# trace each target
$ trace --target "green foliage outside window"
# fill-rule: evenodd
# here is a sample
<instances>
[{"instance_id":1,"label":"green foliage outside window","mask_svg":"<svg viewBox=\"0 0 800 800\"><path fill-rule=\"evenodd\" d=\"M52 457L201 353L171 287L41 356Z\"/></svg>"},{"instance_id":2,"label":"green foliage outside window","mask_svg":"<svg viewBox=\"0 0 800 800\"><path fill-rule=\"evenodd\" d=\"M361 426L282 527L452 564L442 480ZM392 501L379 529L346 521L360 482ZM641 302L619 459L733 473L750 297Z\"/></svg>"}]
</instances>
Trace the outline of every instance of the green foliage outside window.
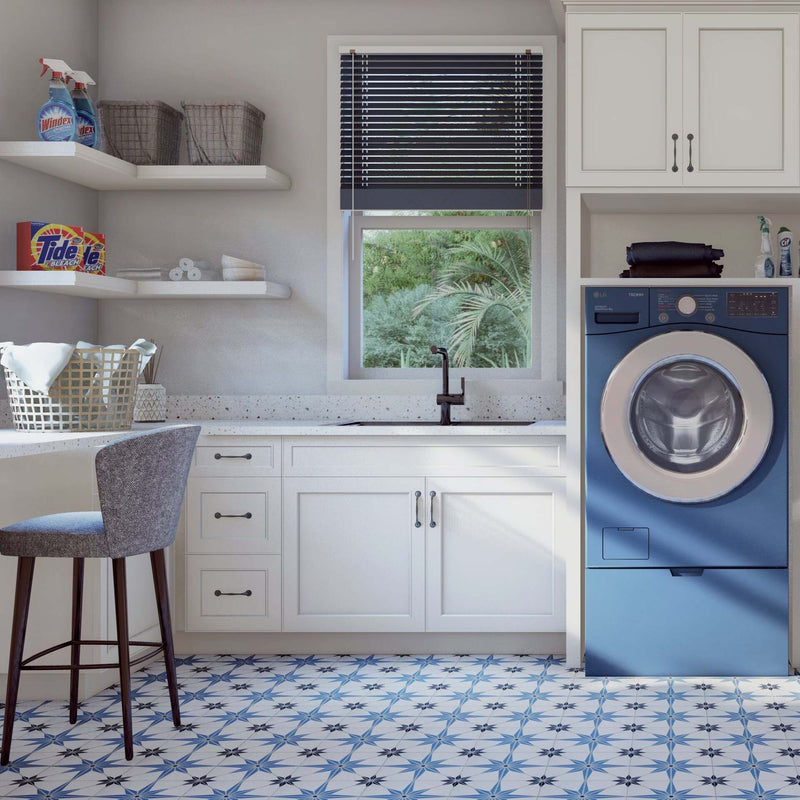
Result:
<instances>
[{"instance_id":1,"label":"green foliage outside window","mask_svg":"<svg viewBox=\"0 0 800 800\"><path fill-rule=\"evenodd\" d=\"M424 230L365 230L363 241L363 367L438 367L430 352L430 344L443 344L451 350L453 364L462 367L529 367L531 363L531 296L530 233L526 230Z\"/></svg>"}]
</instances>

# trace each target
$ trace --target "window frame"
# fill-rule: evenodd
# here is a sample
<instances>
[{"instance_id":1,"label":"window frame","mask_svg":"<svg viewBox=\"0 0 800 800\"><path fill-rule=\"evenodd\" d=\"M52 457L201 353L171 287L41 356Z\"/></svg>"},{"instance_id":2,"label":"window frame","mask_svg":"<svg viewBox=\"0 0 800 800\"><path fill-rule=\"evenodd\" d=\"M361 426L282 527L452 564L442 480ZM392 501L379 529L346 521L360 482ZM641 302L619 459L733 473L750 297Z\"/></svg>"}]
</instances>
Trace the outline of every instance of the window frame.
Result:
<instances>
[{"instance_id":1,"label":"window frame","mask_svg":"<svg viewBox=\"0 0 800 800\"><path fill-rule=\"evenodd\" d=\"M361 322L361 231L366 228L429 229L450 228L447 221L456 221L452 228L517 229L528 227L526 216L460 216L446 217L367 215L356 210L355 216L340 209L339 168L339 60L342 49L356 48L360 52L496 52L500 49L536 48L543 56L543 201L541 211L535 211L540 220L540 262L538 308L539 327L533 334L533 347L539 350L538 378L528 369L479 368L467 369L453 368L454 375L467 377L478 392L501 394L523 394L561 392L564 386L557 378L557 348L552 344L556 341L558 310L558 256L557 237L558 209L557 170L559 155L557 136L557 36L329 36L327 42L327 192L327 390L335 394L407 394L436 392L441 377L436 370L364 368L360 366Z\"/></svg>"}]
</instances>

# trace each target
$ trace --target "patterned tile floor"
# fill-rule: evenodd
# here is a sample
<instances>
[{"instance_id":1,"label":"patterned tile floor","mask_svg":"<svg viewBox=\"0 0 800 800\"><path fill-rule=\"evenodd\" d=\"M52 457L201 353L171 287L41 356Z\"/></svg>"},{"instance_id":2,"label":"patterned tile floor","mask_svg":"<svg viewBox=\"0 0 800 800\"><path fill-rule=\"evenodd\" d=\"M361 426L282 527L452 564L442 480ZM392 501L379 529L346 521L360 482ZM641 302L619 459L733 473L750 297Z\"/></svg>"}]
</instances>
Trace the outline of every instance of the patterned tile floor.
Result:
<instances>
[{"instance_id":1,"label":"patterned tile floor","mask_svg":"<svg viewBox=\"0 0 800 800\"><path fill-rule=\"evenodd\" d=\"M184 726L178 732L171 726L163 668L158 664L136 675L134 683L135 760L126 763L122 755L118 698L115 686L83 704L77 726L69 726L63 702L24 703L19 710L10 768L0 771L0 798L65 798L207 798L215 800L254 798L427 800L441 798L472 798L476 800L641 798L689 800L696 798L800 798L800 684L797 679L588 679L555 659L524 656L410 656L202 657L181 658L179 673Z\"/></svg>"}]
</instances>

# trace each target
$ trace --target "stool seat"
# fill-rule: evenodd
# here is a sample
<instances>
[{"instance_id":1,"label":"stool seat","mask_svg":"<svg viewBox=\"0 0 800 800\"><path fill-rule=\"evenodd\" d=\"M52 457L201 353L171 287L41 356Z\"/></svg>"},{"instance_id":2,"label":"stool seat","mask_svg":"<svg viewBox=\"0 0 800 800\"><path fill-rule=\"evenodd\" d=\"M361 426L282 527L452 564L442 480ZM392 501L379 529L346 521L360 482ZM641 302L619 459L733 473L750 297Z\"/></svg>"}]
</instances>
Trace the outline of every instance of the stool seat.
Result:
<instances>
[{"instance_id":1,"label":"stool seat","mask_svg":"<svg viewBox=\"0 0 800 800\"><path fill-rule=\"evenodd\" d=\"M32 518L0 529L0 554L8 556L29 557L51 557L92 558L109 557L110 553L101 512L66 512Z\"/></svg>"}]
</instances>

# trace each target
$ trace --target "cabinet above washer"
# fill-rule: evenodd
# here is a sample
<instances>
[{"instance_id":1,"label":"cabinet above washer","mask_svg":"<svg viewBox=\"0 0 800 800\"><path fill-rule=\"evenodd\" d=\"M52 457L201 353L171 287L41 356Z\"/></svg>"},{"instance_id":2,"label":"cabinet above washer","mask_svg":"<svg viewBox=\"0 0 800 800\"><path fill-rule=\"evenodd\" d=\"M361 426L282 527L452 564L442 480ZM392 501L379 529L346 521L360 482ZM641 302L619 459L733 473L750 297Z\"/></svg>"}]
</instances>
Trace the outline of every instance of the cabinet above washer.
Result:
<instances>
[{"instance_id":1,"label":"cabinet above washer","mask_svg":"<svg viewBox=\"0 0 800 800\"><path fill-rule=\"evenodd\" d=\"M800 186L800 56L800 15L793 13L730 14L668 13L569 14L567 25L567 177L570 186Z\"/></svg>"}]
</instances>

